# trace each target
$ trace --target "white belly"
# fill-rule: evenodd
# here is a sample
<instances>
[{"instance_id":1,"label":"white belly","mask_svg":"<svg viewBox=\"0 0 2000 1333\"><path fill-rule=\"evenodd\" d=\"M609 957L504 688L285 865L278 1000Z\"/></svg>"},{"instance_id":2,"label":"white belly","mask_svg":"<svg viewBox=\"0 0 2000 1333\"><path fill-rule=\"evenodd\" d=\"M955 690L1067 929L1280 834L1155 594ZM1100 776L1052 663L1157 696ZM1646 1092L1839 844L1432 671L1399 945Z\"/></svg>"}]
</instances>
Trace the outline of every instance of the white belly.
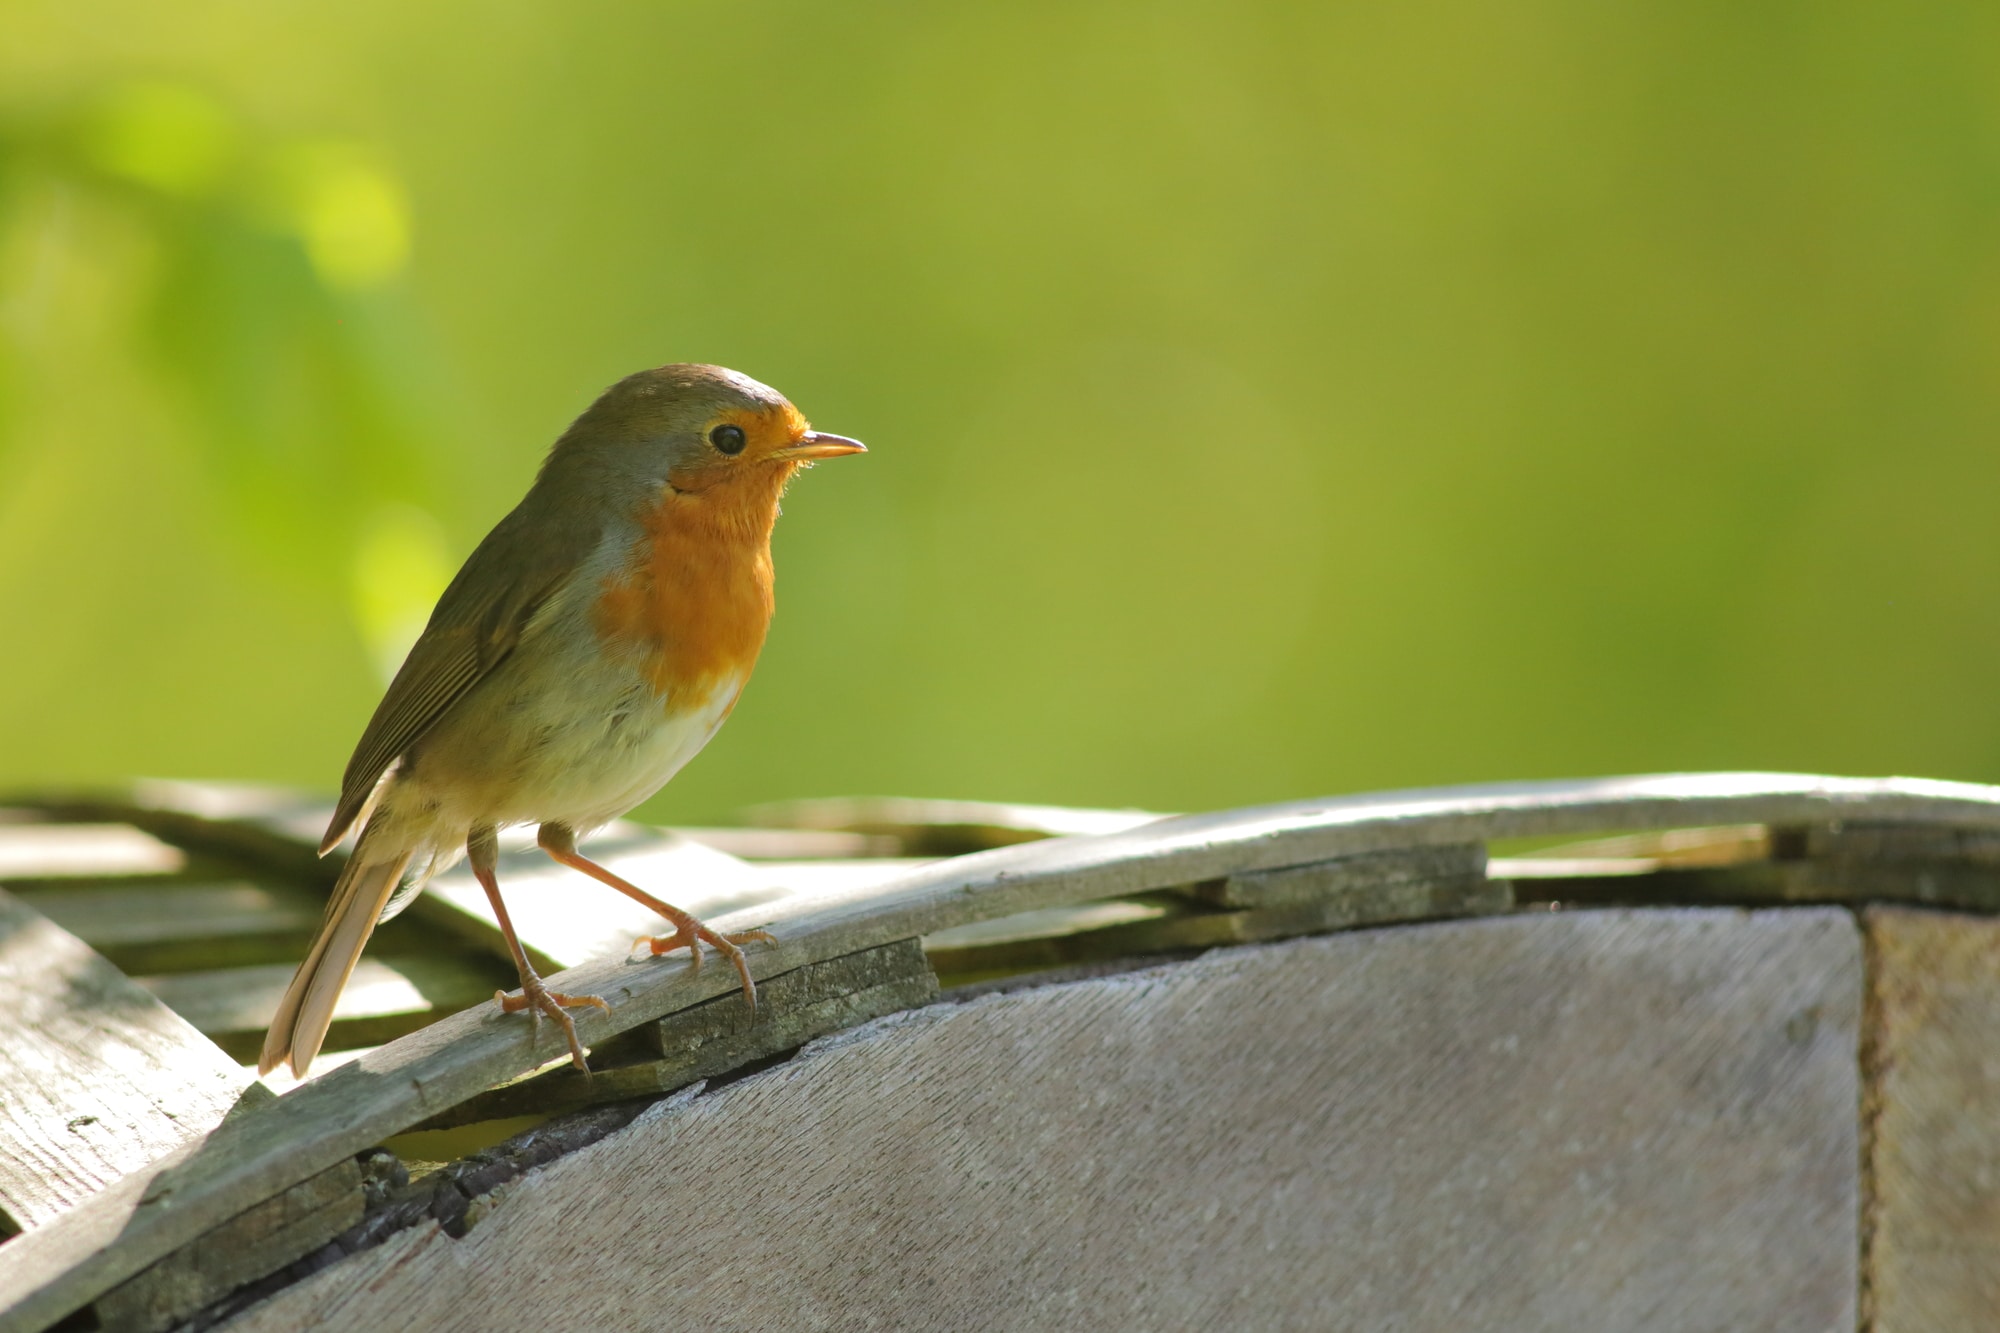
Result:
<instances>
[{"instance_id":1,"label":"white belly","mask_svg":"<svg viewBox=\"0 0 2000 1333\"><path fill-rule=\"evenodd\" d=\"M581 833L619 817L655 793L714 737L745 683L739 677L717 685L706 699L664 706L644 685L636 686L626 711L578 712L564 731L551 737L545 753L527 764L528 780L520 785L528 792L498 822L559 822Z\"/></svg>"}]
</instances>

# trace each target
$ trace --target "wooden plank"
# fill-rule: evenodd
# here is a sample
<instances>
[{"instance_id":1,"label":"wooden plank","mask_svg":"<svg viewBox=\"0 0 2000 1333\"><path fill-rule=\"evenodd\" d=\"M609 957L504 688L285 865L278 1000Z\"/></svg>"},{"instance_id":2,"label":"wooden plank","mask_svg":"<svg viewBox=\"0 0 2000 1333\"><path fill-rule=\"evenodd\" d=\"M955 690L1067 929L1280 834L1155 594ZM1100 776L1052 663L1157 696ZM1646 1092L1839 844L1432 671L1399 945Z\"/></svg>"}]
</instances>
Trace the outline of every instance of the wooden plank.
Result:
<instances>
[{"instance_id":1,"label":"wooden plank","mask_svg":"<svg viewBox=\"0 0 2000 1333\"><path fill-rule=\"evenodd\" d=\"M1996 1182L2000 1182L2000 1063L1993 1058L1995 1033L2000 1030L2000 922L1955 914L1876 908L1865 915L1871 957L1868 1022L1863 1049L1869 1080L1864 1106L1869 1189L1864 1212L1864 1289L1870 1305L1864 1327L1886 1330L1956 1330L1989 1327L2000 1304L2000 1209L1996 1209Z\"/></svg>"},{"instance_id":2,"label":"wooden plank","mask_svg":"<svg viewBox=\"0 0 2000 1333\"><path fill-rule=\"evenodd\" d=\"M147 833L123 824L8 824L0 825L0 883L14 884L25 881L173 873L185 865L185 853Z\"/></svg>"},{"instance_id":3,"label":"wooden plank","mask_svg":"<svg viewBox=\"0 0 2000 1333\"><path fill-rule=\"evenodd\" d=\"M948 929L925 937L925 947L939 971L955 984L1019 971L1042 970L1145 954L1185 952L1389 922L1504 913L1513 905L1508 884L1487 880L1484 844L1471 843L1379 852L1234 875L1189 886L1186 890L1049 909Z\"/></svg>"},{"instance_id":4,"label":"wooden plank","mask_svg":"<svg viewBox=\"0 0 2000 1333\"><path fill-rule=\"evenodd\" d=\"M1346 900L1355 903L1350 925L1386 919L1412 919L1439 914L1431 909L1431 886L1485 880L1487 859L1484 843L1475 842L1361 854L1296 866L1231 875L1196 886L1197 896L1217 906L1236 908L1277 908ZM1399 909L1393 889L1409 885L1410 908Z\"/></svg>"},{"instance_id":5,"label":"wooden plank","mask_svg":"<svg viewBox=\"0 0 2000 1333\"><path fill-rule=\"evenodd\" d=\"M760 1006L754 1015L727 995L698 1004L627 1034L649 1048L651 1057L581 1073L564 1065L484 1093L419 1127L435 1129L528 1115L561 1113L596 1104L670 1092L877 1017L926 1004L938 996L938 981L919 942L913 939L836 958L768 978L760 986Z\"/></svg>"},{"instance_id":6,"label":"wooden plank","mask_svg":"<svg viewBox=\"0 0 2000 1333\"><path fill-rule=\"evenodd\" d=\"M176 847L218 855L243 865L261 867L307 884L330 885L341 867L339 857L319 858L316 846L333 809L331 801L290 790L245 784L219 784L142 780L121 788L45 796L16 802L45 816L66 821L117 821L142 829Z\"/></svg>"},{"instance_id":7,"label":"wooden plank","mask_svg":"<svg viewBox=\"0 0 2000 1333\"><path fill-rule=\"evenodd\" d=\"M80 886L16 890L16 897L81 939L127 974L293 961L302 956L323 914L323 906L310 891L243 880L195 882L177 879L103 882Z\"/></svg>"},{"instance_id":8,"label":"wooden plank","mask_svg":"<svg viewBox=\"0 0 2000 1333\"><path fill-rule=\"evenodd\" d=\"M450 1013L490 1000L495 990L517 985L512 972L480 957L437 953L379 958L364 956L339 998L328 1043L334 1049L387 1042ZM297 964L279 963L136 978L139 983L236 1060L253 1061Z\"/></svg>"},{"instance_id":9,"label":"wooden plank","mask_svg":"<svg viewBox=\"0 0 2000 1333\"><path fill-rule=\"evenodd\" d=\"M744 812L747 823L815 830L858 832L895 840L905 855L954 855L1056 836L1093 835L1121 832L1167 817L1159 813L1131 810L1100 810L990 802L933 800L891 797L846 797L791 801L754 806Z\"/></svg>"},{"instance_id":10,"label":"wooden plank","mask_svg":"<svg viewBox=\"0 0 2000 1333\"><path fill-rule=\"evenodd\" d=\"M1772 853L1771 831L1763 824L1738 824L1725 826L1651 831L1569 843L1538 849L1527 855L1537 860L1641 860L1655 867L1677 866L1684 867L1731 865L1768 859Z\"/></svg>"},{"instance_id":11,"label":"wooden plank","mask_svg":"<svg viewBox=\"0 0 2000 1333\"><path fill-rule=\"evenodd\" d=\"M240 880L221 883L164 885L154 882L101 884L56 890L17 891L15 896L98 949L207 937L292 933L317 927L320 915L310 897Z\"/></svg>"},{"instance_id":12,"label":"wooden plank","mask_svg":"<svg viewBox=\"0 0 2000 1333\"><path fill-rule=\"evenodd\" d=\"M1351 880L1347 857L1330 876L1313 865L1243 877L1231 896L1249 900L1262 890L1270 893L1273 905L1239 910L1215 909L1189 902L1183 893L1162 893L1061 909L1046 909L1017 917L948 930L925 937L925 948L941 976L952 986L1012 973L1152 954L1182 953L1388 923L1507 913L1514 905L1511 884L1476 874L1434 879Z\"/></svg>"},{"instance_id":13,"label":"wooden plank","mask_svg":"<svg viewBox=\"0 0 2000 1333\"><path fill-rule=\"evenodd\" d=\"M422 1224L282 1292L229 1325L230 1333L336 1328L652 1327L683 1322L722 1332L779 1328L1236 1328L1750 1330L1815 1333L1854 1327L1860 946L1847 912L1597 912L1452 923L1211 954L1187 964L929 1008L815 1044L787 1063L697 1097L667 1101L596 1143L473 1203L478 1223L458 1239Z\"/></svg>"},{"instance_id":14,"label":"wooden plank","mask_svg":"<svg viewBox=\"0 0 2000 1333\"><path fill-rule=\"evenodd\" d=\"M629 952L636 937L670 931L668 924L642 905L553 861L532 842L532 830L513 830L504 842L497 874L515 927L538 969L557 970ZM590 839L582 850L614 872L700 917L717 916L773 903L789 895L774 872L668 831L621 823ZM419 902L426 920L479 945L501 960L509 957L485 893L465 867L434 879Z\"/></svg>"},{"instance_id":15,"label":"wooden plank","mask_svg":"<svg viewBox=\"0 0 2000 1333\"><path fill-rule=\"evenodd\" d=\"M1897 827L1863 819L1776 830L1773 840L1781 863L1795 868L1799 895L1832 900L1899 902L1986 911L2000 910L2000 832L1976 827Z\"/></svg>"},{"instance_id":16,"label":"wooden plank","mask_svg":"<svg viewBox=\"0 0 2000 1333\"><path fill-rule=\"evenodd\" d=\"M935 863L884 885L843 894L801 895L718 919L724 928L770 927L781 942L749 951L755 970L764 975L961 924L1051 906L1130 895L1252 871L1395 848L1652 827L1691 827L1734 823L1821 824L1858 820L2000 828L2000 789L1919 779L1852 779L1776 774L1695 774L1431 790L1320 800L1169 819L1120 833L1051 839ZM378 1049L227 1125L171 1159L128 1177L87 1204L0 1248L0 1332L41 1329L234 1213L243 1199L265 1198L389 1136L559 1055L561 1036L480 1005ZM554 981L562 990L603 994L614 1004L610 1015L585 1010L577 1021L585 1041L596 1041L735 988L730 970L669 959L633 964L608 960L577 967Z\"/></svg>"},{"instance_id":17,"label":"wooden plank","mask_svg":"<svg viewBox=\"0 0 2000 1333\"><path fill-rule=\"evenodd\" d=\"M676 827L671 831L710 848L747 860L810 860L876 858L895 858L903 851L901 838L849 831L794 828L725 827Z\"/></svg>"},{"instance_id":18,"label":"wooden plank","mask_svg":"<svg viewBox=\"0 0 2000 1333\"><path fill-rule=\"evenodd\" d=\"M1973 825L1926 824L1900 825L1864 820L1772 825L1759 837L1754 829L1678 830L1662 835L1633 835L1539 851L1528 857L1493 858L1488 873L1517 882L1522 901L1665 903L1907 903L1988 911L2000 910L2000 833Z\"/></svg>"},{"instance_id":19,"label":"wooden plank","mask_svg":"<svg viewBox=\"0 0 2000 1333\"><path fill-rule=\"evenodd\" d=\"M1807 858L1835 861L1892 862L1906 864L1945 863L2000 868L2000 831L1988 828L1915 826L1845 819L1836 824L1809 825L1779 831L1778 840L1787 859Z\"/></svg>"},{"instance_id":20,"label":"wooden plank","mask_svg":"<svg viewBox=\"0 0 2000 1333\"><path fill-rule=\"evenodd\" d=\"M0 890L0 1009L8 1018L0 1027L0 1209L13 1229L33 1229L56 1221L88 1198L213 1127L239 1102L269 1096L200 1033L69 934Z\"/></svg>"},{"instance_id":21,"label":"wooden plank","mask_svg":"<svg viewBox=\"0 0 2000 1333\"><path fill-rule=\"evenodd\" d=\"M105 1294L92 1307L99 1327L126 1333L161 1333L245 1284L261 1278L324 1245L361 1221L364 1207L361 1173L355 1159L348 1159L237 1216Z\"/></svg>"}]
</instances>

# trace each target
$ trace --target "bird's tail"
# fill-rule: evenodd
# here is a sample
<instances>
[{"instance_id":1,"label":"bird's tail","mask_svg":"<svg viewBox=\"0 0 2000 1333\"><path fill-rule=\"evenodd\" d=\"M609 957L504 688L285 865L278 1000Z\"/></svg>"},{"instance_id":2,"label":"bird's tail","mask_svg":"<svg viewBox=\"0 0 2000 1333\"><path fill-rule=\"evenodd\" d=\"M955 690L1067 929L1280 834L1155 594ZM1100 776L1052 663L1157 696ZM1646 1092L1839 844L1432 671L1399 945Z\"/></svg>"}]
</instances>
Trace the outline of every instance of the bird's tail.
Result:
<instances>
[{"instance_id":1,"label":"bird's tail","mask_svg":"<svg viewBox=\"0 0 2000 1333\"><path fill-rule=\"evenodd\" d=\"M294 1076L303 1076L322 1045L331 1022L335 1005L358 961L365 944L414 854L410 848L372 847L366 830L337 880L318 934L277 1009L260 1055L259 1072L266 1073L288 1060Z\"/></svg>"}]
</instances>

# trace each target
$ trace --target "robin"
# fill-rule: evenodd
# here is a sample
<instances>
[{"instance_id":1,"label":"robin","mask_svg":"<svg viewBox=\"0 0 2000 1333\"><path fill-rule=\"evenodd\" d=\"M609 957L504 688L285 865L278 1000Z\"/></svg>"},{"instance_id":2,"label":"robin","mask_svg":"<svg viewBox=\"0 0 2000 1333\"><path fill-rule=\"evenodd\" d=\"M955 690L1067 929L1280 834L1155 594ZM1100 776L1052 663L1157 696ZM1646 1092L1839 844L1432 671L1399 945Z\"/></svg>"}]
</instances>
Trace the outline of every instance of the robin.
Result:
<instances>
[{"instance_id":1,"label":"robin","mask_svg":"<svg viewBox=\"0 0 2000 1333\"><path fill-rule=\"evenodd\" d=\"M774 605L770 537L788 479L815 460L865 452L860 442L812 430L791 402L767 386L720 366L676 364L640 372L615 383L558 438L526 496L480 543L446 590L358 742L320 851L323 856L359 824L361 835L336 884L318 935L283 998L261 1051L260 1072L287 1061L302 1076L323 1044L335 1004L376 924L401 910L431 875L463 853L488 897L520 976L521 991L495 993L503 1011L550 1015L564 1030L574 1065L587 1067L568 1006L609 1007L602 998L549 991L534 971L515 933L495 879L498 828L534 821L540 847L555 859L643 903L675 926L672 935L642 940L655 956L685 945L698 967L704 941L733 962L750 1005L757 998L742 944L773 939L764 930L722 934L583 856L576 841L655 793L710 740L735 705L757 659Z\"/></svg>"}]
</instances>

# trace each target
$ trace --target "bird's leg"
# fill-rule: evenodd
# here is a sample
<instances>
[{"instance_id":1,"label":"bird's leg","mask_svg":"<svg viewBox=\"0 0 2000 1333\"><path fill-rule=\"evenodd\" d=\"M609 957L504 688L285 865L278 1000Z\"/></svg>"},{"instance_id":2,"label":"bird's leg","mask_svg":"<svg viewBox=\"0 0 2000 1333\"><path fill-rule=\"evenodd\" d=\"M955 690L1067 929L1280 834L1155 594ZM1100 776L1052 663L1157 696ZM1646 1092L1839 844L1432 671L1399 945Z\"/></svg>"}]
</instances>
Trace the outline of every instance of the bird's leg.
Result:
<instances>
[{"instance_id":1,"label":"bird's leg","mask_svg":"<svg viewBox=\"0 0 2000 1333\"><path fill-rule=\"evenodd\" d=\"M610 1005L600 996L574 996L547 989L529 963L499 891L496 874L497 840L493 827L472 830L467 841L468 858L475 877L484 889L517 967L523 989L513 996L498 990L495 997L504 1012L517 1012L526 1008L537 1025L543 1012L551 1016L562 1027L574 1067L587 1074L586 1049L581 1045L574 1022L563 1006L593 1005L609 1013Z\"/></svg>"},{"instance_id":2,"label":"bird's leg","mask_svg":"<svg viewBox=\"0 0 2000 1333\"><path fill-rule=\"evenodd\" d=\"M652 896L607 869L586 858L576 849L574 832L563 825L543 823L538 834L539 845L557 862L582 872L642 903L676 926L674 934L666 937L643 937L634 944L646 944L655 957L679 947L689 947L693 967L698 968L702 960L700 941L706 941L731 961L738 972L746 999L754 1011L757 992L741 945L752 942L776 943L775 937L765 930L717 933L689 913Z\"/></svg>"}]
</instances>

